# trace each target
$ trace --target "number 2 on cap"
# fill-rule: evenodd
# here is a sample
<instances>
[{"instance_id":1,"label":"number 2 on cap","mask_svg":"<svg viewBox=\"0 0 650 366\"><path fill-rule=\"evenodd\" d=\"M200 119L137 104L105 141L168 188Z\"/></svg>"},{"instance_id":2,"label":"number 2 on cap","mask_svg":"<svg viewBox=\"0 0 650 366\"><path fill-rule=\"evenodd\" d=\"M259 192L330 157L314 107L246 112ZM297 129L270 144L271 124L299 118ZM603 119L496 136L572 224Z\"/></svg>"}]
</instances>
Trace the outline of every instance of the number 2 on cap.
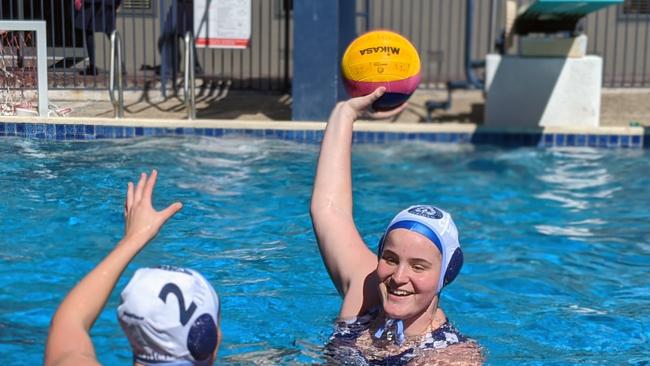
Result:
<instances>
[{"instance_id":1,"label":"number 2 on cap","mask_svg":"<svg viewBox=\"0 0 650 366\"><path fill-rule=\"evenodd\" d=\"M159 298L165 303L168 294L172 294L176 296L179 304L180 314L180 321L183 326L185 326L195 312L197 308L196 304L192 301L187 309L185 309L185 301L182 292L179 287L175 284L171 283L167 283L161 290L159 294Z\"/></svg>"}]
</instances>

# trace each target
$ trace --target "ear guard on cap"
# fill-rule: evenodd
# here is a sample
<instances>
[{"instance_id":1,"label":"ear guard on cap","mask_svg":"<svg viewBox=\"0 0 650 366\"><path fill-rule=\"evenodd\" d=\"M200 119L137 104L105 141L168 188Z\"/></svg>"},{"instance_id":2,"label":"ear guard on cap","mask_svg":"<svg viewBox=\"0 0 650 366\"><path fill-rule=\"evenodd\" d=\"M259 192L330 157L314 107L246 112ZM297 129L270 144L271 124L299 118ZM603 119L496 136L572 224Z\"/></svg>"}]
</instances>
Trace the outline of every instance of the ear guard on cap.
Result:
<instances>
[{"instance_id":1,"label":"ear guard on cap","mask_svg":"<svg viewBox=\"0 0 650 366\"><path fill-rule=\"evenodd\" d=\"M187 341L187 346L193 358L201 361L209 359L213 354L217 345L217 327L213 319L209 314L206 313L199 316L191 327L188 334Z\"/></svg>"},{"instance_id":2,"label":"ear guard on cap","mask_svg":"<svg viewBox=\"0 0 650 366\"><path fill-rule=\"evenodd\" d=\"M445 287L455 279L459 274L464 262L464 258L463 253L460 247L457 247L454 251L448 264L446 269L442 286Z\"/></svg>"}]
</instances>

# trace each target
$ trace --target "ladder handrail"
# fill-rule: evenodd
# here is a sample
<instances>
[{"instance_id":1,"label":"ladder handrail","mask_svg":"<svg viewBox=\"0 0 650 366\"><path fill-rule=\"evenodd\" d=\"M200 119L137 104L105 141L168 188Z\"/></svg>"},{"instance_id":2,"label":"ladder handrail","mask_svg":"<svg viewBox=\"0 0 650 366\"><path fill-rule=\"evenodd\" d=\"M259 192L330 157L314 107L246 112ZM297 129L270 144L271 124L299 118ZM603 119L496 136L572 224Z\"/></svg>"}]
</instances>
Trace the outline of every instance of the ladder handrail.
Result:
<instances>
[{"instance_id":1,"label":"ladder handrail","mask_svg":"<svg viewBox=\"0 0 650 366\"><path fill-rule=\"evenodd\" d=\"M188 120L192 120L196 119L195 100L195 73L194 66L195 62L194 57L194 39L192 31L187 31L184 37L184 102L186 106L188 115Z\"/></svg>"},{"instance_id":2,"label":"ladder handrail","mask_svg":"<svg viewBox=\"0 0 650 366\"><path fill-rule=\"evenodd\" d=\"M111 102L114 108L114 115L116 119L124 117L124 106L123 83L123 72L122 67L123 63L122 42L121 36L119 34L118 30L114 30L111 34L110 39L111 48L110 53L109 82L109 94ZM117 99L115 96L115 90L117 86Z\"/></svg>"}]
</instances>

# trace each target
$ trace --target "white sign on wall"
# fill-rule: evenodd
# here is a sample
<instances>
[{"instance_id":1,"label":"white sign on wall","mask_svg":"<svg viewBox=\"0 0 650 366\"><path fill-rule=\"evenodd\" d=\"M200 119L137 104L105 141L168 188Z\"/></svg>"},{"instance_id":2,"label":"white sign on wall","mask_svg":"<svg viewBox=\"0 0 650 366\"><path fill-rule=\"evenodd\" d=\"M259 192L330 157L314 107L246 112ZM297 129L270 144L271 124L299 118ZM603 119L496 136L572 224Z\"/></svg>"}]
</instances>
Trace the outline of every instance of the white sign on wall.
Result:
<instances>
[{"instance_id":1,"label":"white sign on wall","mask_svg":"<svg viewBox=\"0 0 650 366\"><path fill-rule=\"evenodd\" d=\"M194 0L194 25L195 43L196 47L227 48L246 48L250 46L251 32L251 0Z\"/></svg>"}]
</instances>

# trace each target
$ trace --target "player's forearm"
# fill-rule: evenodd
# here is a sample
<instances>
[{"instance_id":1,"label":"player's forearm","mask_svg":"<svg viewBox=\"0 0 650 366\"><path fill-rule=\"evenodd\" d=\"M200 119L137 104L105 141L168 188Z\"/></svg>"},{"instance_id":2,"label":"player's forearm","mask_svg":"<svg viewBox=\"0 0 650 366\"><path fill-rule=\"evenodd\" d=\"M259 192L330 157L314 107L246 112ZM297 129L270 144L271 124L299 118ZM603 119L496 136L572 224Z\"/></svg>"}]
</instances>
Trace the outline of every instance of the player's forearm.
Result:
<instances>
[{"instance_id":1,"label":"player's forearm","mask_svg":"<svg viewBox=\"0 0 650 366\"><path fill-rule=\"evenodd\" d=\"M76 323L86 331L90 329L103 308L121 274L132 259L138 252L141 247L138 240L124 238L107 257L106 257L73 288L64 300L54 316L52 333L56 333L55 325L61 322L66 323Z\"/></svg>"},{"instance_id":2,"label":"player's forearm","mask_svg":"<svg viewBox=\"0 0 650 366\"><path fill-rule=\"evenodd\" d=\"M352 207L351 155L351 150L353 130L352 125L354 120L341 111L344 105L340 104L334 110L326 128L321 148L316 174L312 199L312 211L317 211L334 209L351 215Z\"/></svg>"}]
</instances>

